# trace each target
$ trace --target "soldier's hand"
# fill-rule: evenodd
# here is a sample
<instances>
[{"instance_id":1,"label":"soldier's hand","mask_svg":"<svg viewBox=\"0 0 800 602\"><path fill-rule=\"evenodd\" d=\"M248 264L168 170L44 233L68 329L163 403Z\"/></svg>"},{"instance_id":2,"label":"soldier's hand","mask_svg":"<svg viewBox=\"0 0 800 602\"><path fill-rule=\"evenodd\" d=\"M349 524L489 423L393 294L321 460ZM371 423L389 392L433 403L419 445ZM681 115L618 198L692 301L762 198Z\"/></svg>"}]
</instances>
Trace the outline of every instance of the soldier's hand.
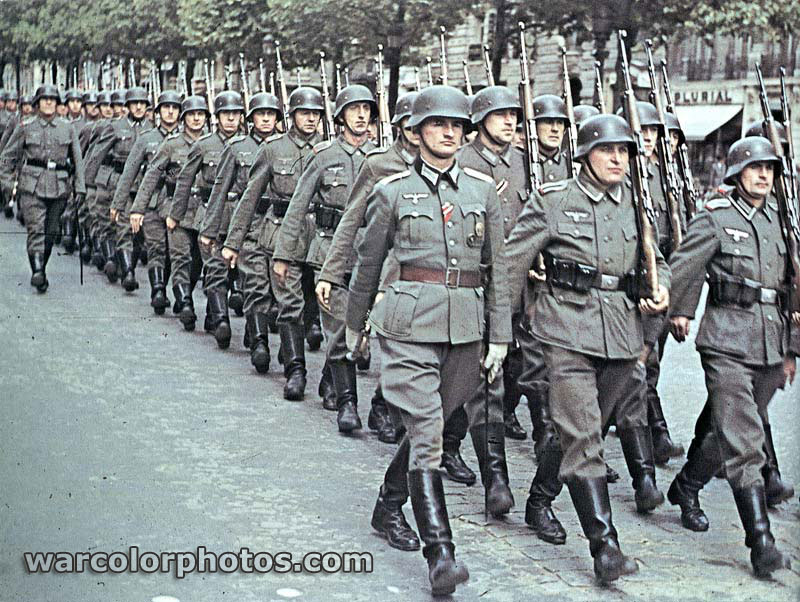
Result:
<instances>
[{"instance_id":1,"label":"soldier's hand","mask_svg":"<svg viewBox=\"0 0 800 602\"><path fill-rule=\"evenodd\" d=\"M788 382L789 385L793 384L795 378L796 372L796 360L795 355L791 354L784 357L783 362L783 369L785 378Z\"/></svg>"},{"instance_id":2,"label":"soldier's hand","mask_svg":"<svg viewBox=\"0 0 800 602\"><path fill-rule=\"evenodd\" d=\"M679 342L684 342L689 334L690 330L690 324L691 322L689 318L682 316L675 316L670 319L670 330L674 339Z\"/></svg>"},{"instance_id":3,"label":"soldier's hand","mask_svg":"<svg viewBox=\"0 0 800 602\"><path fill-rule=\"evenodd\" d=\"M669 305L669 291L664 287L659 284L658 294L655 299L640 299L639 305L640 311L644 314L656 314L665 312Z\"/></svg>"},{"instance_id":4,"label":"soldier's hand","mask_svg":"<svg viewBox=\"0 0 800 602\"><path fill-rule=\"evenodd\" d=\"M506 344L501 344L489 343L487 353L482 366L488 371L488 380L491 384L495 379L501 368L507 353L508 345Z\"/></svg>"},{"instance_id":5,"label":"soldier's hand","mask_svg":"<svg viewBox=\"0 0 800 602\"><path fill-rule=\"evenodd\" d=\"M167 228L171 231L172 231L178 226L178 222L172 218L171 217L167 217L165 221Z\"/></svg>"},{"instance_id":6,"label":"soldier's hand","mask_svg":"<svg viewBox=\"0 0 800 602\"><path fill-rule=\"evenodd\" d=\"M144 215L139 213L130 213L130 219L131 229L134 234L138 233L143 223Z\"/></svg>"},{"instance_id":7,"label":"soldier's hand","mask_svg":"<svg viewBox=\"0 0 800 602\"><path fill-rule=\"evenodd\" d=\"M315 291L317 298L319 304L329 311L330 311L330 295L332 287L331 283L320 279L316 286Z\"/></svg>"},{"instance_id":8,"label":"soldier's hand","mask_svg":"<svg viewBox=\"0 0 800 602\"><path fill-rule=\"evenodd\" d=\"M532 269L528 271L528 279L532 282L544 282L546 279L545 273Z\"/></svg>"},{"instance_id":9,"label":"soldier's hand","mask_svg":"<svg viewBox=\"0 0 800 602\"><path fill-rule=\"evenodd\" d=\"M273 260L273 271L276 276L281 284L285 283L287 273L289 269L289 265L287 262L280 260Z\"/></svg>"},{"instance_id":10,"label":"soldier's hand","mask_svg":"<svg viewBox=\"0 0 800 602\"><path fill-rule=\"evenodd\" d=\"M800 327L800 312L793 312L791 315L791 320L794 325L798 327Z\"/></svg>"},{"instance_id":11,"label":"soldier's hand","mask_svg":"<svg viewBox=\"0 0 800 602\"><path fill-rule=\"evenodd\" d=\"M221 254L224 260L230 269L234 269L238 261L238 252L228 247L223 247Z\"/></svg>"},{"instance_id":12,"label":"soldier's hand","mask_svg":"<svg viewBox=\"0 0 800 602\"><path fill-rule=\"evenodd\" d=\"M204 235L200 235L198 238L199 244L209 253L213 253L214 244L214 240Z\"/></svg>"}]
</instances>

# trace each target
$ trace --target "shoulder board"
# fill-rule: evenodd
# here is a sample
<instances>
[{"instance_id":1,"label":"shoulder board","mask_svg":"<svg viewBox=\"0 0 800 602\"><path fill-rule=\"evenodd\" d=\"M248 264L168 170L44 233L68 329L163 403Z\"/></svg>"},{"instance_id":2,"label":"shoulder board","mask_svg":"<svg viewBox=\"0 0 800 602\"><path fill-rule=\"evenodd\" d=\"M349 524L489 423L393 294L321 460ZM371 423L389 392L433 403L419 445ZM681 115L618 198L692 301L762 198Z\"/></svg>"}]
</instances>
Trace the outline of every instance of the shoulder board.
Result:
<instances>
[{"instance_id":1,"label":"shoulder board","mask_svg":"<svg viewBox=\"0 0 800 602\"><path fill-rule=\"evenodd\" d=\"M240 142L244 140L249 136L245 135L238 135L240 136L235 136L230 139L228 143L230 145L234 144L235 143Z\"/></svg>"},{"instance_id":2,"label":"shoulder board","mask_svg":"<svg viewBox=\"0 0 800 602\"><path fill-rule=\"evenodd\" d=\"M314 146L312 151L316 154L332 146L332 141L322 141Z\"/></svg>"},{"instance_id":3,"label":"shoulder board","mask_svg":"<svg viewBox=\"0 0 800 602\"><path fill-rule=\"evenodd\" d=\"M365 156L370 156L384 154L392 147L378 147L367 152Z\"/></svg>"},{"instance_id":4,"label":"shoulder board","mask_svg":"<svg viewBox=\"0 0 800 602\"><path fill-rule=\"evenodd\" d=\"M28 117L23 119L22 122L24 124L29 124L34 122L36 118L36 116L30 116Z\"/></svg>"},{"instance_id":5,"label":"shoulder board","mask_svg":"<svg viewBox=\"0 0 800 602\"><path fill-rule=\"evenodd\" d=\"M711 200L706 203L704 207L706 210L711 211L722 208L727 208L733 206L730 200L726 198L717 198Z\"/></svg>"},{"instance_id":6,"label":"shoulder board","mask_svg":"<svg viewBox=\"0 0 800 602\"><path fill-rule=\"evenodd\" d=\"M207 139L212 136L212 133L207 133L197 138L196 142Z\"/></svg>"},{"instance_id":7,"label":"shoulder board","mask_svg":"<svg viewBox=\"0 0 800 602\"><path fill-rule=\"evenodd\" d=\"M168 140L174 139L180 137L183 132L174 132L172 133L167 135L165 139Z\"/></svg>"},{"instance_id":8,"label":"shoulder board","mask_svg":"<svg viewBox=\"0 0 800 602\"><path fill-rule=\"evenodd\" d=\"M276 133L266 138L263 142L266 143L274 141L280 139L285 135L281 133Z\"/></svg>"},{"instance_id":9,"label":"shoulder board","mask_svg":"<svg viewBox=\"0 0 800 602\"><path fill-rule=\"evenodd\" d=\"M494 184L495 183L492 177L488 175L474 169L467 167L463 167L462 169L464 173L477 179Z\"/></svg>"},{"instance_id":10,"label":"shoulder board","mask_svg":"<svg viewBox=\"0 0 800 602\"><path fill-rule=\"evenodd\" d=\"M566 188L570 180L561 180L555 182L544 184L538 189L539 194L544 195L549 193L566 189Z\"/></svg>"},{"instance_id":11,"label":"shoulder board","mask_svg":"<svg viewBox=\"0 0 800 602\"><path fill-rule=\"evenodd\" d=\"M394 181L396 181L409 176L411 172L408 170L404 170L390 175L385 177L377 183L381 185L386 185Z\"/></svg>"}]
</instances>

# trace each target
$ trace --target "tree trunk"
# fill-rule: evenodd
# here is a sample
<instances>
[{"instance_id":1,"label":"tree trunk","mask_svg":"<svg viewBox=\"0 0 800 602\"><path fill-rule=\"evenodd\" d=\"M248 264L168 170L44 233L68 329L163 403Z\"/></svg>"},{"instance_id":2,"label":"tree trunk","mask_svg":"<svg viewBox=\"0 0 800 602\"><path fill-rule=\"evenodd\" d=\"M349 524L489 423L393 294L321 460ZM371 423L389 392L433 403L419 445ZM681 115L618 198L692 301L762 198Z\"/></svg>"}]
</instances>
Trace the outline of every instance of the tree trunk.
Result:
<instances>
[{"instance_id":1,"label":"tree trunk","mask_svg":"<svg viewBox=\"0 0 800 602\"><path fill-rule=\"evenodd\" d=\"M18 95L22 94L21 75L22 68L21 67L21 59L19 55L14 57L15 66L16 82L16 86Z\"/></svg>"},{"instance_id":2,"label":"tree trunk","mask_svg":"<svg viewBox=\"0 0 800 602\"><path fill-rule=\"evenodd\" d=\"M388 99L389 111L393 113L399 94L399 82L402 48L400 47L387 47L385 55L386 64L388 67L390 76L388 90ZM396 16L391 33L391 39L396 40L398 45L402 45L401 40L405 39L405 20L406 10L405 1L398 2Z\"/></svg>"}]
</instances>

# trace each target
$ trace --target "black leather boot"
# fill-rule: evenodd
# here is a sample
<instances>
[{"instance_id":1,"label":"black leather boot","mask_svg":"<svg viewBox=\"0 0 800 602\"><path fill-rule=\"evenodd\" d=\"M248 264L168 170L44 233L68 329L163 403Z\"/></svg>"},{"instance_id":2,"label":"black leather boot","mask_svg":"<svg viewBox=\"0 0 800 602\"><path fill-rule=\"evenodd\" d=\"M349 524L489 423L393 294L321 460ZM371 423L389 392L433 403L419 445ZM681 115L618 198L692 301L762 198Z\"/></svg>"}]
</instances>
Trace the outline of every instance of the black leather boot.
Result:
<instances>
[{"instance_id":1,"label":"black leather boot","mask_svg":"<svg viewBox=\"0 0 800 602\"><path fill-rule=\"evenodd\" d=\"M465 565L457 563L454 554L455 547L452 541L452 534L447 513L443 486L440 473L434 470L416 470L408 471L408 485L414 514L421 538L424 543L423 554L427 561L433 596L450 594L455 591L456 585L466 582L470 576Z\"/></svg>"},{"instance_id":2,"label":"black leather boot","mask_svg":"<svg viewBox=\"0 0 800 602\"><path fill-rule=\"evenodd\" d=\"M304 352L304 345L302 324L296 323L282 323L279 327L284 373L286 380L284 388L284 398L291 401L299 401L303 400L306 384L306 364Z\"/></svg>"},{"instance_id":3,"label":"black leather boot","mask_svg":"<svg viewBox=\"0 0 800 602\"><path fill-rule=\"evenodd\" d=\"M776 548L774 538L770 530L770 524L767 512L765 492L762 484L758 483L748 488L733 490L734 499L746 534L745 545L751 549L751 562L756 576L760 578L769 577L773 571L790 567L790 560Z\"/></svg>"},{"instance_id":4,"label":"black leather boot","mask_svg":"<svg viewBox=\"0 0 800 602\"><path fill-rule=\"evenodd\" d=\"M62 227L62 242L65 254L72 255L75 250L76 238L74 213L70 212L64 212L61 223Z\"/></svg>"},{"instance_id":5,"label":"black leather boot","mask_svg":"<svg viewBox=\"0 0 800 602\"><path fill-rule=\"evenodd\" d=\"M329 365L327 359L323 367L318 389L318 394L322 400L322 408L329 411L336 411L338 410L336 398L336 392L334 388Z\"/></svg>"},{"instance_id":6,"label":"black leather boot","mask_svg":"<svg viewBox=\"0 0 800 602\"><path fill-rule=\"evenodd\" d=\"M635 500L637 512L646 513L651 511L664 502L664 495L656 486L655 468L650 430L645 426L625 429L617 429L624 456L630 473L635 494Z\"/></svg>"},{"instance_id":7,"label":"black leather boot","mask_svg":"<svg viewBox=\"0 0 800 602\"><path fill-rule=\"evenodd\" d=\"M169 301L166 294L166 286L165 273L163 268L153 266L148 269L148 276L151 288L151 305L156 315L163 315L166 309L169 305Z\"/></svg>"},{"instance_id":8,"label":"black leather boot","mask_svg":"<svg viewBox=\"0 0 800 602\"><path fill-rule=\"evenodd\" d=\"M574 478L567 483L570 494L584 533L589 541L591 554L594 559L594 570L596 577L601 584L608 584L621 576L638 572L638 567L634 560L624 555L620 549L616 530L612 523L611 509L607 484L604 477L598 478Z\"/></svg>"},{"instance_id":9,"label":"black leather boot","mask_svg":"<svg viewBox=\"0 0 800 602\"><path fill-rule=\"evenodd\" d=\"M768 507L774 507L794 496L794 488L782 480L778 465L777 457L770 424L764 424L765 438L764 450L766 455L766 463L762 469L762 473L765 483L765 493Z\"/></svg>"},{"instance_id":10,"label":"black leather boot","mask_svg":"<svg viewBox=\"0 0 800 602\"><path fill-rule=\"evenodd\" d=\"M306 340L310 351L315 351L319 350L324 339L321 327L318 321L313 321L306 330Z\"/></svg>"},{"instance_id":11,"label":"black leather boot","mask_svg":"<svg viewBox=\"0 0 800 602\"><path fill-rule=\"evenodd\" d=\"M379 432L388 417L388 408L384 399L379 385L377 386L371 402L371 406L368 416L368 429Z\"/></svg>"},{"instance_id":12,"label":"black leather boot","mask_svg":"<svg viewBox=\"0 0 800 602\"><path fill-rule=\"evenodd\" d=\"M12 219L14 217L13 202L9 200L4 199L3 201L4 209L3 207L5 217L8 219Z\"/></svg>"},{"instance_id":13,"label":"black leather boot","mask_svg":"<svg viewBox=\"0 0 800 602\"><path fill-rule=\"evenodd\" d=\"M47 290L49 283L46 277L45 270L46 263L44 254L40 253L29 254L29 262L32 274L30 282L31 286L35 287L39 293L43 293Z\"/></svg>"},{"instance_id":14,"label":"black leather boot","mask_svg":"<svg viewBox=\"0 0 800 602\"><path fill-rule=\"evenodd\" d=\"M709 521L699 503L698 493L713 477L722 465L718 442L713 427L710 407L706 406L698 419L695 431L695 436L689 448L686 462L674 479L668 490L667 497L672 505L678 505L681 510L681 522L684 527L695 532L707 531L709 527Z\"/></svg>"},{"instance_id":15,"label":"black leather boot","mask_svg":"<svg viewBox=\"0 0 800 602\"><path fill-rule=\"evenodd\" d=\"M606 462L606 477L607 483L615 483L619 481L621 477L618 472L614 469Z\"/></svg>"},{"instance_id":16,"label":"black leather boot","mask_svg":"<svg viewBox=\"0 0 800 602\"><path fill-rule=\"evenodd\" d=\"M104 244L98 239L92 239L93 249L91 258L91 262L99 271L103 271L105 263L105 260L103 254L103 250Z\"/></svg>"},{"instance_id":17,"label":"black leather boot","mask_svg":"<svg viewBox=\"0 0 800 602\"><path fill-rule=\"evenodd\" d=\"M372 515L371 525L381 536L386 538L389 546L405 551L414 551L420 549L420 543L416 534L407 522L403 513L402 507L408 498L408 483L407 479L410 443L406 437L397 450L386 471Z\"/></svg>"},{"instance_id":18,"label":"black leather boot","mask_svg":"<svg viewBox=\"0 0 800 602\"><path fill-rule=\"evenodd\" d=\"M178 307L179 318L183 326L186 331L194 331L197 318L194 308L192 294L192 289L189 284L177 284L173 286L173 293L176 300L175 302Z\"/></svg>"},{"instance_id":19,"label":"black leather boot","mask_svg":"<svg viewBox=\"0 0 800 602\"><path fill-rule=\"evenodd\" d=\"M654 455L654 460L657 465L664 465L668 462L670 458L681 457L684 455L685 451L684 447L673 442L671 438L663 412L661 401L657 393L647 390L647 397L648 421L652 436Z\"/></svg>"},{"instance_id":20,"label":"black leather boot","mask_svg":"<svg viewBox=\"0 0 800 602\"><path fill-rule=\"evenodd\" d=\"M503 411L505 427L505 437L517 440L525 440L527 437L527 433L520 424L515 412L520 400L521 394L520 390L517 384L521 367L518 356L519 352L512 351L507 358L504 364L503 375L503 389L504 393L503 404Z\"/></svg>"},{"instance_id":21,"label":"black leather boot","mask_svg":"<svg viewBox=\"0 0 800 602\"><path fill-rule=\"evenodd\" d=\"M103 241L103 247L102 247L104 262L103 270L106 274L107 278L110 283L116 283L118 276L118 268L116 260L116 250L114 241L107 239Z\"/></svg>"},{"instance_id":22,"label":"black leather boot","mask_svg":"<svg viewBox=\"0 0 800 602\"><path fill-rule=\"evenodd\" d=\"M566 539L566 531L552 510L552 503L563 488L559 476L562 454L558 437L542 442L538 455L537 471L532 481L525 511L525 521L536 534L539 539L555 545L565 544Z\"/></svg>"},{"instance_id":23,"label":"black leather boot","mask_svg":"<svg viewBox=\"0 0 800 602\"><path fill-rule=\"evenodd\" d=\"M471 486L476 482L476 476L460 455L460 448L461 440L465 437L468 424L468 419L463 407L456 409L445 422L443 433L443 448L441 466L451 480Z\"/></svg>"},{"instance_id":24,"label":"black leather boot","mask_svg":"<svg viewBox=\"0 0 800 602\"><path fill-rule=\"evenodd\" d=\"M219 348L226 349L229 347L231 338L231 331L229 319L226 291L212 290L207 293L206 330L212 332Z\"/></svg>"},{"instance_id":25,"label":"black leather boot","mask_svg":"<svg viewBox=\"0 0 800 602\"><path fill-rule=\"evenodd\" d=\"M486 425L479 425L469 430L478 461L482 482L486 490L487 508L494 517L498 518L508 513L514 505L514 499L509 486L508 470L506 460L504 442L504 423L493 423Z\"/></svg>"},{"instance_id":26,"label":"black leather boot","mask_svg":"<svg viewBox=\"0 0 800 602\"><path fill-rule=\"evenodd\" d=\"M246 317L246 327L249 331L250 335L249 344L251 363L259 374L268 373L270 361L270 356L268 339L269 333L267 321L267 315L264 313L248 313Z\"/></svg>"},{"instance_id":27,"label":"black leather boot","mask_svg":"<svg viewBox=\"0 0 800 602\"><path fill-rule=\"evenodd\" d=\"M242 317L244 314L243 310L244 300L244 296L241 284L241 277L238 268L228 269L228 284L229 292L228 305L231 310L233 310L238 317Z\"/></svg>"},{"instance_id":28,"label":"black leather boot","mask_svg":"<svg viewBox=\"0 0 800 602\"><path fill-rule=\"evenodd\" d=\"M358 402L356 368L352 362L342 361L330 361L329 365L334 386L336 392L338 409L337 424L339 432L348 433L363 428L357 409Z\"/></svg>"},{"instance_id":29,"label":"black leather boot","mask_svg":"<svg viewBox=\"0 0 800 602\"><path fill-rule=\"evenodd\" d=\"M540 449L546 448L551 440L558 439L556 429L551 417L549 409L549 383L545 381L538 381L531 385L530 397L528 399L529 410L532 424L532 439L535 445L534 450L538 460Z\"/></svg>"},{"instance_id":30,"label":"black leather boot","mask_svg":"<svg viewBox=\"0 0 800 602\"><path fill-rule=\"evenodd\" d=\"M268 321L269 329L272 334L277 334L279 331L277 323L277 319L279 312L279 307L277 302L273 302L270 307L267 313L268 317Z\"/></svg>"},{"instance_id":31,"label":"black leather boot","mask_svg":"<svg viewBox=\"0 0 800 602\"><path fill-rule=\"evenodd\" d=\"M80 250L81 257L84 263L86 264L90 262L92 257L92 250L93 246L91 238L88 232L84 227L80 227L81 231L81 235L82 243Z\"/></svg>"},{"instance_id":32,"label":"black leather boot","mask_svg":"<svg viewBox=\"0 0 800 602\"><path fill-rule=\"evenodd\" d=\"M133 262L133 257L131 252L127 250L122 250L117 252L117 262L119 269L119 273L122 279L121 283L126 292L132 292L140 287L135 277L135 270Z\"/></svg>"}]
</instances>

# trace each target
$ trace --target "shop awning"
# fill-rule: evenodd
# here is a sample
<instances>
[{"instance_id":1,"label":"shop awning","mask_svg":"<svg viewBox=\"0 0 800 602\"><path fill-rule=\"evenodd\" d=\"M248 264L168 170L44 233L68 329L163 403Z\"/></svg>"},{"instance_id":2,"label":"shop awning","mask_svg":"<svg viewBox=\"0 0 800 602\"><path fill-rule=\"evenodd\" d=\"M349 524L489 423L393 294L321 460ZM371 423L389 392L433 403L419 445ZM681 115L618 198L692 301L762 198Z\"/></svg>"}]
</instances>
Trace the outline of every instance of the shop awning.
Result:
<instances>
[{"instance_id":1,"label":"shop awning","mask_svg":"<svg viewBox=\"0 0 800 602\"><path fill-rule=\"evenodd\" d=\"M679 105L675 107L676 112L687 141L703 141L710 134L728 123L742 111L742 105L736 104L728 105Z\"/></svg>"}]
</instances>

